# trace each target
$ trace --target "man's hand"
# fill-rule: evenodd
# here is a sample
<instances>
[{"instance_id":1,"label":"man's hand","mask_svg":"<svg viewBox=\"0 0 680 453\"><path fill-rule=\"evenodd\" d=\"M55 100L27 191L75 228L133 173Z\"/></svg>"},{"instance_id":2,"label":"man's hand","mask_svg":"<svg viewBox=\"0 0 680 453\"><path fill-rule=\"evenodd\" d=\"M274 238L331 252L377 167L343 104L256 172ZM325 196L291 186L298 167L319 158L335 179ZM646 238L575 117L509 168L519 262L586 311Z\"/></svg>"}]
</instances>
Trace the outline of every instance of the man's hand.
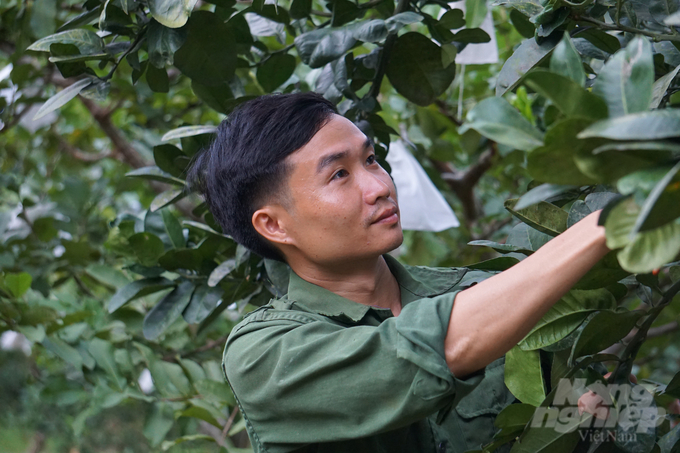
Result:
<instances>
[{"instance_id":1,"label":"man's hand","mask_svg":"<svg viewBox=\"0 0 680 453\"><path fill-rule=\"evenodd\" d=\"M597 226L600 210L589 215L522 261L511 268L480 283L462 292L456 296L445 341L445 353L448 366L456 377L463 377L484 367L508 351L523 338L548 310L556 302L594 265L609 251L606 245L604 227Z\"/></svg>"}]
</instances>

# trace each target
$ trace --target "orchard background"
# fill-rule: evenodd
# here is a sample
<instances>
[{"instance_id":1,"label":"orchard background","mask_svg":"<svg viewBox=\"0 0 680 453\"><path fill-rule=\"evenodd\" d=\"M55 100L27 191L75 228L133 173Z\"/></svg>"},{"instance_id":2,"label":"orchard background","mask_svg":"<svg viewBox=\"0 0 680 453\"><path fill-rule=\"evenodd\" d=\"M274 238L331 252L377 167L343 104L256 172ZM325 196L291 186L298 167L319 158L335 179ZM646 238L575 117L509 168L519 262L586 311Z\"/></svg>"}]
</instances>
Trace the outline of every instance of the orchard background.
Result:
<instances>
[{"instance_id":1,"label":"orchard background","mask_svg":"<svg viewBox=\"0 0 680 453\"><path fill-rule=\"evenodd\" d=\"M469 282L479 281L516 263L593 210L602 209L611 253L581 280L507 356L506 383L520 401L497 417L498 433L487 451L511 441L516 452L618 451L636 453L680 451L680 431L673 416L680 396L680 296L680 95L680 0L504 0L492 5L479 0L278 1L190 0L1 0L0 15L0 332L20 332L27 340L5 333L8 349L0 351L0 443L4 452L250 452L240 415L220 369L221 350L231 328L248 312L286 289L286 267L249 253L222 233L198 197L186 190L184 178L191 157L210 141L215 126L241 102L265 93L317 90L374 139L382 160L390 142L402 137L462 221L461 227L437 233L407 231L399 259L408 264L470 267ZM559 378L598 380L611 370L610 383L625 383L632 371L670 414L659 427L615 445L581 440L578 435L528 427L536 406L550 406ZM463 72L454 59L466 46L491 39L480 26L490 7L502 63L470 66Z\"/></svg>"}]
</instances>

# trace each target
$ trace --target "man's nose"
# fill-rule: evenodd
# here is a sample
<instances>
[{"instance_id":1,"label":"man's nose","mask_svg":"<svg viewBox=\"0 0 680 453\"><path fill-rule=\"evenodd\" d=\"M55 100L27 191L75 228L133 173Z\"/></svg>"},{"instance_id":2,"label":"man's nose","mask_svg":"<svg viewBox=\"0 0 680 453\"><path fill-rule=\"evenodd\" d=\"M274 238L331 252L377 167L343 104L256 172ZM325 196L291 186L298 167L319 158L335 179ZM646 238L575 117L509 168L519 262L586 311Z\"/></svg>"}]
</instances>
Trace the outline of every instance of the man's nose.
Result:
<instances>
[{"instance_id":1,"label":"man's nose","mask_svg":"<svg viewBox=\"0 0 680 453\"><path fill-rule=\"evenodd\" d=\"M374 204L382 198L389 198L392 194L392 186L384 178L389 178L389 174L381 178L381 176L369 171L364 171L362 179L362 186L365 202L369 204Z\"/></svg>"}]
</instances>

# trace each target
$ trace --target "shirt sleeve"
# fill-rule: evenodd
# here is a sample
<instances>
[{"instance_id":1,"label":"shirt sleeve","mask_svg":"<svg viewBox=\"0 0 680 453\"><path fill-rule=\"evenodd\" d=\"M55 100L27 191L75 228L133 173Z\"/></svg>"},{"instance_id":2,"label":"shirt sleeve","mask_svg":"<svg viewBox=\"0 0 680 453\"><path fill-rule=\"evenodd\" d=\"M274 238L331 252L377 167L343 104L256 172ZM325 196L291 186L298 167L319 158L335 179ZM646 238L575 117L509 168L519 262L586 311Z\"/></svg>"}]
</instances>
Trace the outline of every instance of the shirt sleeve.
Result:
<instances>
[{"instance_id":1,"label":"shirt sleeve","mask_svg":"<svg viewBox=\"0 0 680 453\"><path fill-rule=\"evenodd\" d=\"M349 326L331 322L307 313L293 310L263 310L251 316L247 323L237 327L228 340L223 361L226 376L246 417L249 430L255 441L265 444L295 443L300 444L342 440L372 435L409 425L455 403L470 392L484 378L482 373L463 380L454 377L444 360L444 341L456 292L417 301L406 304L399 316L387 319L377 326Z\"/></svg>"}]
</instances>

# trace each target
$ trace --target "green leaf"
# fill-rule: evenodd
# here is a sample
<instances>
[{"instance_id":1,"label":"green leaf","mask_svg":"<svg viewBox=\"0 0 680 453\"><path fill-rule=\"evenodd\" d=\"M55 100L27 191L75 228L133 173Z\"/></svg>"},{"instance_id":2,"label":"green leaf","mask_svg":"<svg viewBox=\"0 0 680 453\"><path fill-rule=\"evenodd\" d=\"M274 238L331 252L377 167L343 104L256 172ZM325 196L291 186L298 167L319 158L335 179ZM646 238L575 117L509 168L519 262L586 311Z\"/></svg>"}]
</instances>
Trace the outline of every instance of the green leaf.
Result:
<instances>
[{"instance_id":1,"label":"green leaf","mask_svg":"<svg viewBox=\"0 0 680 453\"><path fill-rule=\"evenodd\" d=\"M56 94L47 100L40 108L33 117L33 121L38 119L59 108L77 96L83 89L92 84L92 79L88 78L85 78L74 83Z\"/></svg>"},{"instance_id":2,"label":"green leaf","mask_svg":"<svg viewBox=\"0 0 680 453\"><path fill-rule=\"evenodd\" d=\"M42 344L45 348L72 365L79 371L83 365L82 356L76 349L72 347L55 335L52 335L43 339Z\"/></svg>"},{"instance_id":3,"label":"green leaf","mask_svg":"<svg viewBox=\"0 0 680 453\"><path fill-rule=\"evenodd\" d=\"M494 425L496 428L503 429L523 428L531 419L535 411L535 406L528 404L511 404L502 410L494 420Z\"/></svg>"},{"instance_id":4,"label":"green leaf","mask_svg":"<svg viewBox=\"0 0 680 453\"><path fill-rule=\"evenodd\" d=\"M387 65L386 74L395 89L402 95L417 105L426 106L430 104L448 88L455 76L455 65L450 65L445 69L442 63L442 52L440 47L422 34L414 32L410 32L400 36L396 41L392 50L392 54Z\"/></svg>"},{"instance_id":5,"label":"green leaf","mask_svg":"<svg viewBox=\"0 0 680 453\"><path fill-rule=\"evenodd\" d=\"M189 29L185 43L174 54L174 64L186 76L206 86L216 86L228 81L233 77L237 64L237 57L234 45L236 41L232 30L216 14L206 11L196 11L191 17L188 25ZM174 0L165 0L171 2Z\"/></svg>"},{"instance_id":6,"label":"green leaf","mask_svg":"<svg viewBox=\"0 0 680 453\"><path fill-rule=\"evenodd\" d=\"M638 37L630 41L626 48L619 51L611 58L607 62L599 73L592 92L604 98L608 106L610 118L615 118L630 114L648 110L652 99L652 87L654 80L654 69L651 45L645 38Z\"/></svg>"},{"instance_id":7,"label":"green leaf","mask_svg":"<svg viewBox=\"0 0 680 453\"><path fill-rule=\"evenodd\" d=\"M554 35L547 38L538 44L535 39L530 39L524 40L520 46L504 64L498 76L496 84L496 96L500 96L513 89L520 83L521 79L528 71L541 63L548 58L559 41L559 37Z\"/></svg>"},{"instance_id":8,"label":"green leaf","mask_svg":"<svg viewBox=\"0 0 680 453\"><path fill-rule=\"evenodd\" d=\"M208 86L202 85L192 80L192 89L198 98L210 107L218 112L227 114L230 113L237 104L229 84L225 83L215 86Z\"/></svg>"},{"instance_id":9,"label":"green leaf","mask_svg":"<svg viewBox=\"0 0 680 453\"><path fill-rule=\"evenodd\" d=\"M167 73L164 68L158 68L152 65L148 65L146 72L146 80L149 87L153 92L160 93L167 93L169 90L169 78Z\"/></svg>"},{"instance_id":10,"label":"green leaf","mask_svg":"<svg viewBox=\"0 0 680 453\"><path fill-rule=\"evenodd\" d=\"M668 223L658 228L638 233L635 238L618 253L618 258L622 268L632 273L648 273L665 265L675 260L680 252L680 224L676 223Z\"/></svg>"},{"instance_id":11,"label":"green leaf","mask_svg":"<svg viewBox=\"0 0 680 453\"><path fill-rule=\"evenodd\" d=\"M665 96L668 89L677 76L680 69L680 64L674 68L674 69L658 79L653 85L652 90L652 98L650 104L650 109L655 109L659 107L661 102Z\"/></svg>"},{"instance_id":12,"label":"green leaf","mask_svg":"<svg viewBox=\"0 0 680 453\"><path fill-rule=\"evenodd\" d=\"M18 298L23 296L28 290L31 287L32 279L31 275L25 272L19 273L9 273L5 274L4 279L4 283L7 288L11 291L14 296Z\"/></svg>"},{"instance_id":13,"label":"green leaf","mask_svg":"<svg viewBox=\"0 0 680 453\"><path fill-rule=\"evenodd\" d=\"M257 71L257 82L268 92L272 92L278 87L288 80L293 73L296 67L296 60L292 55L284 53L280 53L272 55L260 65Z\"/></svg>"},{"instance_id":14,"label":"green leaf","mask_svg":"<svg viewBox=\"0 0 680 453\"><path fill-rule=\"evenodd\" d=\"M584 28L583 31L579 31L574 37L583 38L585 39L599 49L609 54L613 54L618 51L621 47L619 40L614 36L604 31L594 27L587 28Z\"/></svg>"},{"instance_id":15,"label":"green leaf","mask_svg":"<svg viewBox=\"0 0 680 453\"><path fill-rule=\"evenodd\" d=\"M509 212L530 226L542 232L551 236L556 236L566 230L567 224L568 213L562 209L550 203L542 201L527 208L519 210L515 209L518 199L510 199L505 202L504 206Z\"/></svg>"},{"instance_id":16,"label":"green leaf","mask_svg":"<svg viewBox=\"0 0 680 453\"><path fill-rule=\"evenodd\" d=\"M512 394L523 403L539 406L544 400L546 395L543 383L543 375L540 362L539 351L523 351L516 346L505 354L505 384Z\"/></svg>"},{"instance_id":17,"label":"green leaf","mask_svg":"<svg viewBox=\"0 0 680 453\"><path fill-rule=\"evenodd\" d=\"M170 189L159 194L154 198L150 204L149 208L151 212L155 212L186 197L189 193L184 189Z\"/></svg>"},{"instance_id":18,"label":"green leaf","mask_svg":"<svg viewBox=\"0 0 680 453\"><path fill-rule=\"evenodd\" d=\"M30 45L27 50L50 52L50 46L55 43L68 44L73 44L78 48L81 54L98 54L104 52L104 42L97 34L91 31L83 29L74 29L54 34L41 39Z\"/></svg>"},{"instance_id":19,"label":"green leaf","mask_svg":"<svg viewBox=\"0 0 680 453\"><path fill-rule=\"evenodd\" d=\"M171 28L179 28L186 24L193 9L198 0L149 0L148 2L150 11L155 20L165 26Z\"/></svg>"},{"instance_id":20,"label":"green leaf","mask_svg":"<svg viewBox=\"0 0 680 453\"><path fill-rule=\"evenodd\" d=\"M676 398L680 398L680 372L677 372L666 387L664 393L672 396Z\"/></svg>"},{"instance_id":21,"label":"green leaf","mask_svg":"<svg viewBox=\"0 0 680 453\"><path fill-rule=\"evenodd\" d=\"M199 394L216 404L226 404L230 406L235 406L236 404L235 398L228 385L224 383L211 380L204 380L193 383Z\"/></svg>"},{"instance_id":22,"label":"green leaf","mask_svg":"<svg viewBox=\"0 0 680 453\"><path fill-rule=\"evenodd\" d=\"M461 28L465 26L464 12L460 9L451 9L442 15L438 22L439 25L447 29L457 29Z\"/></svg>"},{"instance_id":23,"label":"green leaf","mask_svg":"<svg viewBox=\"0 0 680 453\"><path fill-rule=\"evenodd\" d=\"M216 308L219 301L221 300L223 293L220 288L212 288L206 285L202 285L197 287L192 295L190 302L184 311L183 316L186 322L190 324L196 324L201 322Z\"/></svg>"},{"instance_id":24,"label":"green leaf","mask_svg":"<svg viewBox=\"0 0 680 453\"><path fill-rule=\"evenodd\" d=\"M578 186L568 185L542 184L535 187L522 196L518 201L514 208L514 209L519 210L523 209L556 196L578 189Z\"/></svg>"},{"instance_id":25,"label":"green leaf","mask_svg":"<svg viewBox=\"0 0 680 453\"><path fill-rule=\"evenodd\" d=\"M607 117L607 106L601 98L591 93L585 89L578 83L567 77L544 70L536 69L527 74L524 79L524 83L533 90L544 96L552 101L554 105L568 117L580 117L596 119L602 119Z\"/></svg>"},{"instance_id":26,"label":"green leaf","mask_svg":"<svg viewBox=\"0 0 680 453\"><path fill-rule=\"evenodd\" d=\"M470 29L466 28L459 31L453 36L452 41L463 43L485 43L490 42L491 38L483 29L479 28Z\"/></svg>"},{"instance_id":27,"label":"green leaf","mask_svg":"<svg viewBox=\"0 0 680 453\"><path fill-rule=\"evenodd\" d=\"M582 421L581 417L572 417L567 419L567 424L560 423L560 429L555 429L555 427L533 427L527 430L513 446L509 453L572 453L579 441L578 425Z\"/></svg>"},{"instance_id":28,"label":"green leaf","mask_svg":"<svg viewBox=\"0 0 680 453\"><path fill-rule=\"evenodd\" d=\"M527 158L527 170L532 177L539 181L555 184L584 185L592 184L597 181L582 172L575 161L577 155L589 152L593 148L598 146L601 142L595 141L580 140L576 138L578 133L591 124L591 120L580 118L568 118L552 125L545 134L545 145L528 153Z\"/></svg>"},{"instance_id":29,"label":"green leaf","mask_svg":"<svg viewBox=\"0 0 680 453\"><path fill-rule=\"evenodd\" d=\"M142 167L135 170L129 172L124 175L127 177L133 177L151 180L154 180L166 183L175 185L184 186L186 183L182 180L171 175L163 171L159 168L154 166L147 167Z\"/></svg>"},{"instance_id":30,"label":"green leaf","mask_svg":"<svg viewBox=\"0 0 680 453\"><path fill-rule=\"evenodd\" d=\"M185 435L169 441L162 442L161 449L164 451L166 451L177 445L187 441L191 442L199 440L203 440L207 441L216 442L215 438L205 434L193 434L189 435Z\"/></svg>"},{"instance_id":31,"label":"green leaf","mask_svg":"<svg viewBox=\"0 0 680 453\"><path fill-rule=\"evenodd\" d=\"M237 262L233 259L228 259L223 262L212 271L208 279L208 286L214 287L225 277L230 273L237 267Z\"/></svg>"},{"instance_id":32,"label":"green leaf","mask_svg":"<svg viewBox=\"0 0 680 453\"><path fill-rule=\"evenodd\" d=\"M177 286L173 291L168 294L145 316L143 326L143 333L145 337L150 340L154 340L160 335L178 318L189 303L194 289L194 284L189 281L184 281Z\"/></svg>"},{"instance_id":33,"label":"green leaf","mask_svg":"<svg viewBox=\"0 0 680 453\"><path fill-rule=\"evenodd\" d=\"M457 54L457 47L452 44L445 44L441 46L442 62L442 67L446 68L453 63L455 63L455 59Z\"/></svg>"},{"instance_id":34,"label":"green leaf","mask_svg":"<svg viewBox=\"0 0 680 453\"><path fill-rule=\"evenodd\" d=\"M491 97L480 102L467 114L466 123L459 132L463 133L469 129L473 129L492 140L510 146L515 149L526 150L531 150L543 144L543 134L537 129L523 116L503 98Z\"/></svg>"},{"instance_id":35,"label":"green leaf","mask_svg":"<svg viewBox=\"0 0 680 453\"><path fill-rule=\"evenodd\" d=\"M509 244L500 244L492 241L482 240L476 240L468 243L468 245L479 246L484 246L489 247L501 253L511 253L516 252L530 254L534 250L530 250L532 249Z\"/></svg>"},{"instance_id":36,"label":"green leaf","mask_svg":"<svg viewBox=\"0 0 680 453\"><path fill-rule=\"evenodd\" d=\"M124 273L114 268L110 265L107 265L92 263L85 268L85 272L91 277L103 284L114 289L119 289L130 283L130 280L126 277Z\"/></svg>"},{"instance_id":37,"label":"green leaf","mask_svg":"<svg viewBox=\"0 0 680 453\"><path fill-rule=\"evenodd\" d=\"M160 141L166 142L174 139L178 139L186 137L190 137L198 135L209 134L214 134L218 128L215 126L203 125L205 126L185 126L174 129L164 134ZM145 167L148 168L154 168L152 167Z\"/></svg>"},{"instance_id":38,"label":"green leaf","mask_svg":"<svg viewBox=\"0 0 680 453\"><path fill-rule=\"evenodd\" d=\"M583 88L585 84L586 76L581 58L571 40L567 31L564 36L553 52L550 62L550 71L570 79Z\"/></svg>"},{"instance_id":39,"label":"green leaf","mask_svg":"<svg viewBox=\"0 0 680 453\"><path fill-rule=\"evenodd\" d=\"M663 109L661 110L648 111L600 121L595 123L578 134L578 138L600 137L615 140L656 140L680 136L680 109Z\"/></svg>"},{"instance_id":40,"label":"green leaf","mask_svg":"<svg viewBox=\"0 0 680 453\"><path fill-rule=\"evenodd\" d=\"M531 350L543 348L562 340L578 327L589 314L597 310L614 309L616 305L616 300L610 292L604 289L595 290L572 290L555 303L518 345L522 350Z\"/></svg>"},{"instance_id":41,"label":"green leaf","mask_svg":"<svg viewBox=\"0 0 680 453\"><path fill-rule=\"evenodd\" d=\"M673 180L680 170L680 162L678 162L661 178L651 191L641 207L640 213L630 233L629 234L631 238L640 231L641 231L646 224L649 224L648 219L652 211L669 184ZM678 200L672 200L677 203ZM674 220L672 218L668 220Z\"/></svg>"},{"instance_id":42,"label":"green leaf","mask_svg":"<svg viewBox=\"0 0 680 453\"><path fill-rule=\"evenodd\" d=\"M357 40L363 42L369 42L376 43L385 39L388 33L388 30L383 20L376 19L355 23L353 27L353 37Z\"/></svg>"},{"instance_id":43,"label":"green leaf","mask_svg":"<svg viewBox=\"0 0 680 453\"><path fill-rule=\"evenodd\" d=\"M160 445L174 424L174 411L169 403L159 402L154 405L151 414L147 420L143 430L145 436L153 447Z\"/></svg>"},{"instance_id":44,"label":"green leaf","mask_svg":"<svg viewBox=\"0 0 680 453\"><path fill-rule=\"evenodd\" d=\"M289 12L291 19L301 19L309 16L312 6L312 0L293 0Z\"/></svg>"},{"instance_id":45,"label":"green leaf","mask_svg":"<svg viewBox=\"0 0 680 453\"><path fill-rule=\"evenodd\" d=\"M125 386L125 379L121 376L115 361L112 344L104 340L95 337L90 342L88 349L88 351L96 361L97 366L104 370L113 380L119 390L123 390Z\"/></svg>"},{"instance_id":46,"label":"green leaf","mask_svg":"<svg viewBox=\"0 0 680 453\"><path fill-rule=\"evenodd\" d=\"M389 34L393 34L397 32L402 28L407 25L414 23L420 22L424 19L421 15L411 11L407 11L394 15L390 17L385 20L385 25L387 26Z\"/></svg>"},{"instance_id":47,"label":"green leaf","mask_svg":"<svg viewBox=\"0 0 680 453\"><path fill-rule=\"evenodd\" d=\"M519 262L518 258L510 257L497 257L491 259L469 265L467 267L470 269L484 270L497 271L502 271L508 269Z\"/></svg>"},{"instance_id":48,"label":"green leaf","mask_svg":"<svg viewBox=\"0 0 680 453\"><path fill-rule=\"evenodd\" d=\"M127 303L131 300L169 288L175 285L175 283L163 277L155 277L133 281L116 292L109 302L108 307L109 314L113 312Z\"/></svg>"},{"instance_id":49,"label":"green leaf","mask_svg":"<svg viewBox=\"0 0 680 453\"><path fill-rule=\"evenodd\" d=\"M174 53L186 42L187 33L186 29L169 28L160 24L155 20L150 21L147 33L147 41L149 61L152 65L158 68L163 68L167 65L172 65L174 61Z\"/></svg>"},{"instance_id":50,"label":"green leaf","mask_svg":"<svg viewBox=\"0 0 680 453\"><path fill-rule=\"evenodd\" d=\"M680 450L680 425L675 425L669 432L664 435L658 440L658 444L660 448L660 453L678 453Z\"/></svg>"},{"instance_id":51,"label":"green leaf","mask_svg":"<svg viewBox=\"0 0 680 453\"><path fill-rule=\"evenodd\" d=\"M183 233L182 228L176 217L167 209L161 210L161 214L163 219L163 223L165 227L165 231L170 239L174 247L179 249L185 246L186 242Z\"/></svg>"},{"instance_id":52,"label":"green leaf","mask_svg":"<svg viewBox=\"0 0 680 453\"><path fill-rule=\"evenodd\" d=\"M339 58L352 48L356 44L356 40L353 36L353 30L350 26L331 29L317 29L300 35L295 38L294 43L298 51L298 54L303 62L313 68L319 68L330 62Z\"/></svg>"},{"instance_id":53,"label":"green leaf","mask_svg":"<svg viewBox=\"0 0 680 453\"><path fill-rule=\"evenodd\" d=\"M487 14L487 7L486 0L465 0L465 7L466 11L465 16L466 27L471 29L472 28L477 28L481 25L485 18Z\"/></svg>"},{"instance_id":54,"label":"green leaf","mask_svg":"<svg viewBox=\"0 0 680 453\"><path fill-rule=\"evenodd\" d=\"M533 38L536 32L536 28L534 24L530 22L529 18L516 9L511 9L509 14L509 18L512 24L519 33L521 35L525 38Z\"/></svg>"},{"instance_id":55,"label":"green leaf","mask_svg":"<svg viewBox=\"0 0 680 453\"><path fill-rule=\"evenodd\" d=\"M598 313L586 324L584 329L580 333L572 349L570 362L579 357L597 353L605 349L626 336L633 328L643 314L641 311L630 311L621 313L607 310Z\"/></svg>"},{"instance_id":56,"label":"green leaf","mask_svg":"<svg viewBox=\"0 0 680 453\"><path fill-rule=\"evenodd\" d=\"M608 214L605 221L606 241L607 247L613 250L624 247L630 243L630 232L635 224L637 218L640 212L640 208L635 202L632 197L628 197L614 206Z\"/></svg>"},{"instance_id":57,"label":"green leaf","mask_svg":"<svg viewBox=\"0 0 680 453\"><path fill-rule=\"evenodd\" d=\"M128 240L133 252L142 265L150 267L155 265L158 259L164 252L164 245L160 238L153 234L145 232L137 233L129 237Z\"/></svg>"}]
</instances>

